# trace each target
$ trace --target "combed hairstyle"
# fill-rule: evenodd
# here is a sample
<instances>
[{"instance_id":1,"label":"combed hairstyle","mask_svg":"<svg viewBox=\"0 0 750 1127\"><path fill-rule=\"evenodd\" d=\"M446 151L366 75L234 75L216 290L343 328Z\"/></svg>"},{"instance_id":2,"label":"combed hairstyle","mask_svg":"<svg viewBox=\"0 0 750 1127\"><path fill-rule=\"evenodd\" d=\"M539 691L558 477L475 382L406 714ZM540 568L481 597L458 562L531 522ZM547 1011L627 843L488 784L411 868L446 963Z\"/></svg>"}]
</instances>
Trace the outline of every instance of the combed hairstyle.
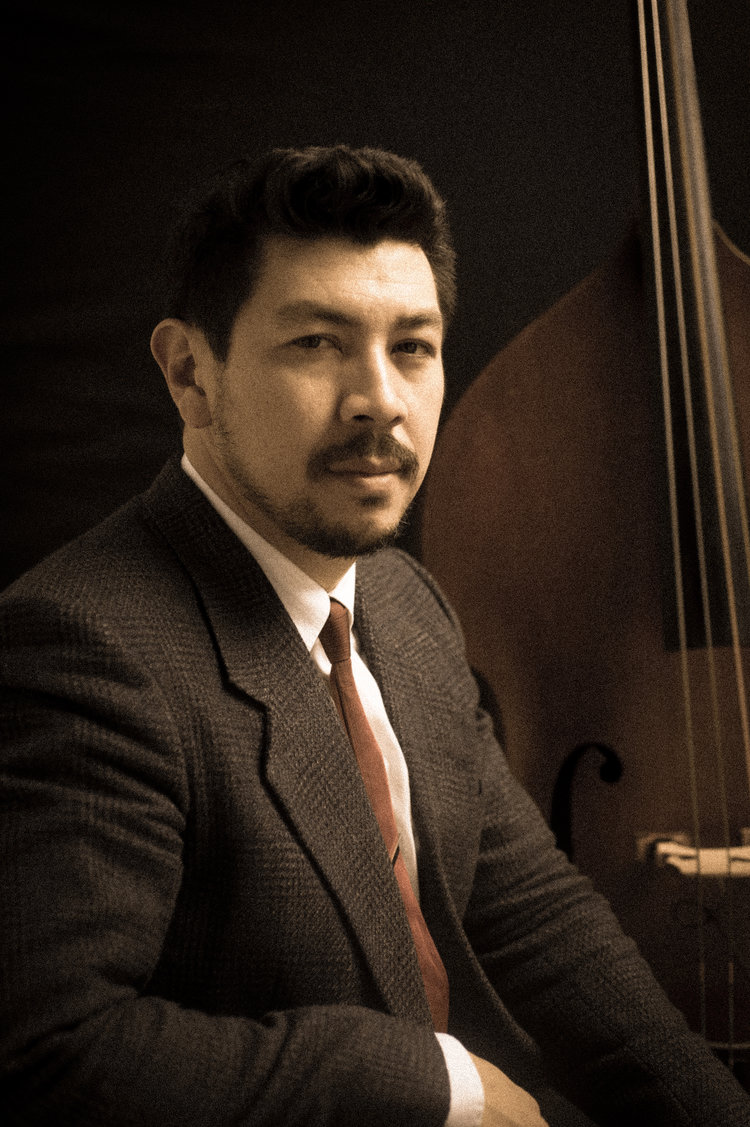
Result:
<instances>
[{"instance_id":1,"label":"combed hairstyle","mask_svg":"<svg viewBox=\"0 0 750 1127\"><path fill-rule=\"evenodd\" d=\"M432 268L441 310L447 326L456 304L455 255L444 202L418 163L376 148L329 147L312 146L301 149L274 149L258 159L242 158L217 174L185 207L176 225L167 259L166 316L178 318L201 329L218 360L227 358L232 328L239 308L252 294L262 260L264 240L271 236L311 239L327 236L344 237L363 245L372 245L389 238L421 247Z\"/></svg>"}]
</instances>

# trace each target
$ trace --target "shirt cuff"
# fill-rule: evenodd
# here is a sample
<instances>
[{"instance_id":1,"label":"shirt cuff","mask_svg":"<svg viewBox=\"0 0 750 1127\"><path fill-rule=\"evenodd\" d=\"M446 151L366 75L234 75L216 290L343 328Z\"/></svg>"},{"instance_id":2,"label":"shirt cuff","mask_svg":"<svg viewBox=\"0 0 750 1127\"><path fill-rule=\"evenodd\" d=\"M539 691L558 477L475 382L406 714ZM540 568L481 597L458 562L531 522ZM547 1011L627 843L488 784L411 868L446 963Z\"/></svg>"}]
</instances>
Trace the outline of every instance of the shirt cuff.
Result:
<instances>
[{"instance_id":1,"label":"shirt cuff","mask_svg":"<svg viewBox=\"0 0 750 1127\"><path fill-rule=\"evenodd\" d=\"M443 1033L436 1033L436 1037L442 1050L448 1072L450 1085L450 1108L444 1127L480 1127L484 1110L484 1089L477 1070L468 1052L459 1041L450 1035Z\"/></svg>"}]
</instances>

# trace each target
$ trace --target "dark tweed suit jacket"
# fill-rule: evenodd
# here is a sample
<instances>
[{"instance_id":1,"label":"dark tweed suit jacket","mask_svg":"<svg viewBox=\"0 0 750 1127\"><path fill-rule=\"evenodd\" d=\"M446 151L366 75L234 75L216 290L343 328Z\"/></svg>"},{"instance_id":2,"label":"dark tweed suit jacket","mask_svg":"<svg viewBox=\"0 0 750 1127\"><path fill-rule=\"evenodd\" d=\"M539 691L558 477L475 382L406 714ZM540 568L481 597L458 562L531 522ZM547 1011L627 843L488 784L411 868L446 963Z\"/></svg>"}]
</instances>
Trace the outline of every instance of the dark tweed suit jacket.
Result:
<instances>
[{"instance_id":1,"label":"dark tweed suit jacket","mask_svg":"<svg viewBox=\"0 0 750 1127\"><path fill-rule=\"evenodd\" d=\"M13 586L2 600L2 866L0 944L2 960L1 1100L6 1123L122 1127L218 1127L222 1125L439 1125L448 1111L448 1088L399 894L352 755L325 686L264 574L174 462L148 492ZM386 552L358 564L357 629L410 768L423 908L452 982L451 1032L537 1093L552 1126L590 1122L552 1090L564 1090L598 1124L750 1124L746 1097L660 997L647 971L599 898L555 850L542 820L510 775L478 703L454 618L430 580L402 553Z\"/></svg>"}]
</instances>

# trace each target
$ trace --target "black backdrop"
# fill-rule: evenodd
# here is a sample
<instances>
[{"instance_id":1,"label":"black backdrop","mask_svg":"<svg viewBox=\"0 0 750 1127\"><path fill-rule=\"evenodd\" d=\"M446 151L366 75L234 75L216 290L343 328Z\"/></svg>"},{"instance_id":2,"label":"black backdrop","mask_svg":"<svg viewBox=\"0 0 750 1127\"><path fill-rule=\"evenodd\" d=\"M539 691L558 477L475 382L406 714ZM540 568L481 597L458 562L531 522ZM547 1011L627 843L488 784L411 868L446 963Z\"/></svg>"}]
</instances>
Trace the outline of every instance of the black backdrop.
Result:
<instances>
[{"instance_id":1,"label":"black backdrop","mask_svg":"<svg viewBox=\"0 0 750 1127\"><path fill-rule=\"evenodd\" d=\"M582 277L619 241L637 207L639 131L634 117L631 0L382 0L180 3L163 0L30 3L6 5L3 71L7 125L3 150L9 167L2 258L5 283L0 440L3 546L0 585L147 484L178 441L174 412L147 347L151 328L159 316L154 287L171 200L193 178L245 149L291 144L346 142L384 146L420 160L448 198L460 257L460 307L446 349L448 408L499 346ZM735 242L750 250L750 0L692 0L690 8L716 215Z\"/></svg>"}]
</instances>

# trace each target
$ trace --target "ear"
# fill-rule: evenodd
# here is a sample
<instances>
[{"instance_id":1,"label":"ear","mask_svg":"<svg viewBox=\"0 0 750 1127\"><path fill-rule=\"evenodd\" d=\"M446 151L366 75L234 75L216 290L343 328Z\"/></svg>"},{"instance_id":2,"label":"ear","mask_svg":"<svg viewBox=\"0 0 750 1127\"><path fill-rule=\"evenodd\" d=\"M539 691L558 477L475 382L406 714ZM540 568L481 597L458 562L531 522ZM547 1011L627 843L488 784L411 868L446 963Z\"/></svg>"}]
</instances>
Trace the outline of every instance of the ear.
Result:
<instances>
[{"instance_id":1,"label":"ear","mask_svg":"<svg viewBox=\"0 0 750 1127\"><path fill-rule=\"evenodd\" d=\"M207 368L217 363L203 333L194 327L176 318L169 318L160 322L154 329L151 339L151 351L163 373L170 393L187 427L199 429L210 425L212 420L211 411L204 384Z\"/></svg>"}]
</instances>

